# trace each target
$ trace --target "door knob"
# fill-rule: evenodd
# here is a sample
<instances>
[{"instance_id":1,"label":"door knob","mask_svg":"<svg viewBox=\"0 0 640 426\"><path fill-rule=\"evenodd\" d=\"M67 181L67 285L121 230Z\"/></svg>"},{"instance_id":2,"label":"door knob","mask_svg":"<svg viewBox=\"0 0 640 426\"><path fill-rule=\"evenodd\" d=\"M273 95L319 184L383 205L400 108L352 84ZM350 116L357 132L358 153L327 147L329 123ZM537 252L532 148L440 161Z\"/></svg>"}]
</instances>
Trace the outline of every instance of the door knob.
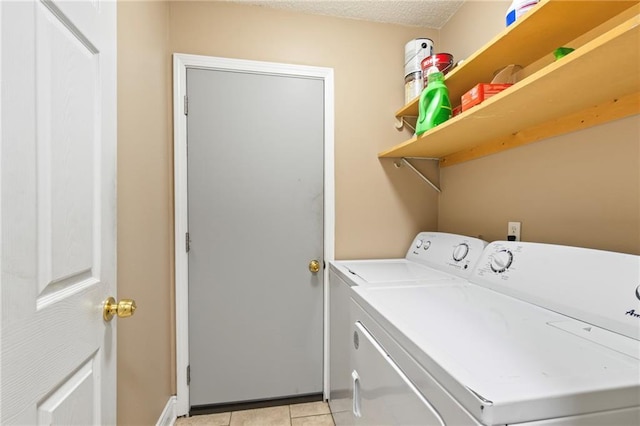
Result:
<instances>
[{"instance_id":1,"label":"door knob","mask_svg":"<svg viewBox=\"0 0 640 426\"><path fill-rule=\"evenodd\" d=\"M124 318L132 316L135 312L136 308L136 304L134 300L130 299L122 299L120 302L116 303L116 301L113 297L109 297L103 304L103 319L108 322L112 320L113 317L117 315L120 318Z\"/></svg>"},{"instance_id":2,"label":"door knob","mask_svg":"<svg viewBox=\"0 0 640 426\"><path fill-rule=\"evenodd\" d=\"M312 260L309 264L309 268L310 272L315 273L316 273L320 270L320 266L319 261L315 260Z\"/></svg>"}]
</instances>

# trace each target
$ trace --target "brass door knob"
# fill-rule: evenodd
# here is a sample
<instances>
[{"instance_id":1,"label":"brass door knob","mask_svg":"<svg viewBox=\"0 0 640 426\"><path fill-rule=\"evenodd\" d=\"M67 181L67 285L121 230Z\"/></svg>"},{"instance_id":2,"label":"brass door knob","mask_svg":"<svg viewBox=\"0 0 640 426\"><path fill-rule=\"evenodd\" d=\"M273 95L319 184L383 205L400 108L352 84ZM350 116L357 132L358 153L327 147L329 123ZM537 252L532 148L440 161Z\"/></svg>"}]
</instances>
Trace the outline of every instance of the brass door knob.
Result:
<instances>
[{"instance_id":1,"label":"brass door knob","mask_svg":"<svg viewBox=\"0 0 640 426\"><path fill-rule=\"evenodd\" d=\"M312 260L309 264L309 268L310 272L315 273L316 273L320 270L320 266L319 261L315 260Z\"/></svg>"},{"instance_id":2,"label":"brass door knob","mask_svg":"<svg viewBox=\"0 0 640 426\"><path fill-rule=\"evenodd\" d=\"M134 300L130 299L124 299L117 303L113 297L109 297L103 304L103 319L108 322L112 320L113 317L117 315L120 318L124 318L132 316L135 312L136 308L136 304Z\"/></svg>"}]
</instances>

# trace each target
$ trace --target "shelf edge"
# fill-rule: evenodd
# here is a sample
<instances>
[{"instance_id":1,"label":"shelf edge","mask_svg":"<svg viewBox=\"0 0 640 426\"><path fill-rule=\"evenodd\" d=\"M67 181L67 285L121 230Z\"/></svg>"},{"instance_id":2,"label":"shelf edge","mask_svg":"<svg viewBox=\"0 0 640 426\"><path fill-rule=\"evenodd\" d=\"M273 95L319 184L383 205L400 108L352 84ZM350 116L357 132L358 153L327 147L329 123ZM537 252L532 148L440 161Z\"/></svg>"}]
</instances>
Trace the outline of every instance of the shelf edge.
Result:
<instances>
[{"instance_id":1,"label":"shelf edge","mask_svg":"<svg viewBox=\"0 0 640 426\"><path fill-rule=\"evenodd\" d=\"M640 114L640 92L638 92L591 107L563 117L528 128L511 135L504 136L478 146L444 156L440 160L440 167L446 167L483 157L549 138L589 128L594 126L634 115Z\"/></svg>"}]
</instances>

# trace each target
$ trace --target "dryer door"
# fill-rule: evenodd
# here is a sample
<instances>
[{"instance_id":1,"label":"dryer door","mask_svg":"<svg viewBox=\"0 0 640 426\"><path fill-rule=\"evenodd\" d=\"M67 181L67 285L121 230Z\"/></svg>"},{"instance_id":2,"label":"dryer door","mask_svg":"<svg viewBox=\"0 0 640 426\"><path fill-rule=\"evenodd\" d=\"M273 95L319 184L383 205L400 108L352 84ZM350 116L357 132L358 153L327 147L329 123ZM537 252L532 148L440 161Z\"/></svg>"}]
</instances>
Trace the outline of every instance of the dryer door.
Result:
<instances>
[{"instance_id":1,"label":"dryer door","mask_svg":"<svg viewBox=\"0 0 640 426\"><path fill-rule=\"evenodd\" d=\"M352 350L353 412L356 424L363 425L445 425L440 415L422 395L363 325L359 321L354 323L354 345Z\"/></svg>"}]
</instances>

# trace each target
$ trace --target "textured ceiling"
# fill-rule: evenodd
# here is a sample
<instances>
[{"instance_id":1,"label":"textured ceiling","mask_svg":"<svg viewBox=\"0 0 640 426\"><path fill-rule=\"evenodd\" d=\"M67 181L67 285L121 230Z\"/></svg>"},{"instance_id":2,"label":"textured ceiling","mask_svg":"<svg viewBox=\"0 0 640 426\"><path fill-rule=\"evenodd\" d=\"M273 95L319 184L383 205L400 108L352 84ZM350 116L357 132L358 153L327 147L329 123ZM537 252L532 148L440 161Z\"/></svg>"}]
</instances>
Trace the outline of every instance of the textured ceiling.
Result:
<instances>
[{"instance_id":1,"label":"textured ceiling","mask_svg":"<svg viewBox=\"0 0 640 426\"><path fill-rule=\"evenodd\" d=\"M317 14L370 21L440 29L465 1L443 0L261 0L230 0L239 3L296 11L304 13Z\"/></svg>"}]
</instances>

